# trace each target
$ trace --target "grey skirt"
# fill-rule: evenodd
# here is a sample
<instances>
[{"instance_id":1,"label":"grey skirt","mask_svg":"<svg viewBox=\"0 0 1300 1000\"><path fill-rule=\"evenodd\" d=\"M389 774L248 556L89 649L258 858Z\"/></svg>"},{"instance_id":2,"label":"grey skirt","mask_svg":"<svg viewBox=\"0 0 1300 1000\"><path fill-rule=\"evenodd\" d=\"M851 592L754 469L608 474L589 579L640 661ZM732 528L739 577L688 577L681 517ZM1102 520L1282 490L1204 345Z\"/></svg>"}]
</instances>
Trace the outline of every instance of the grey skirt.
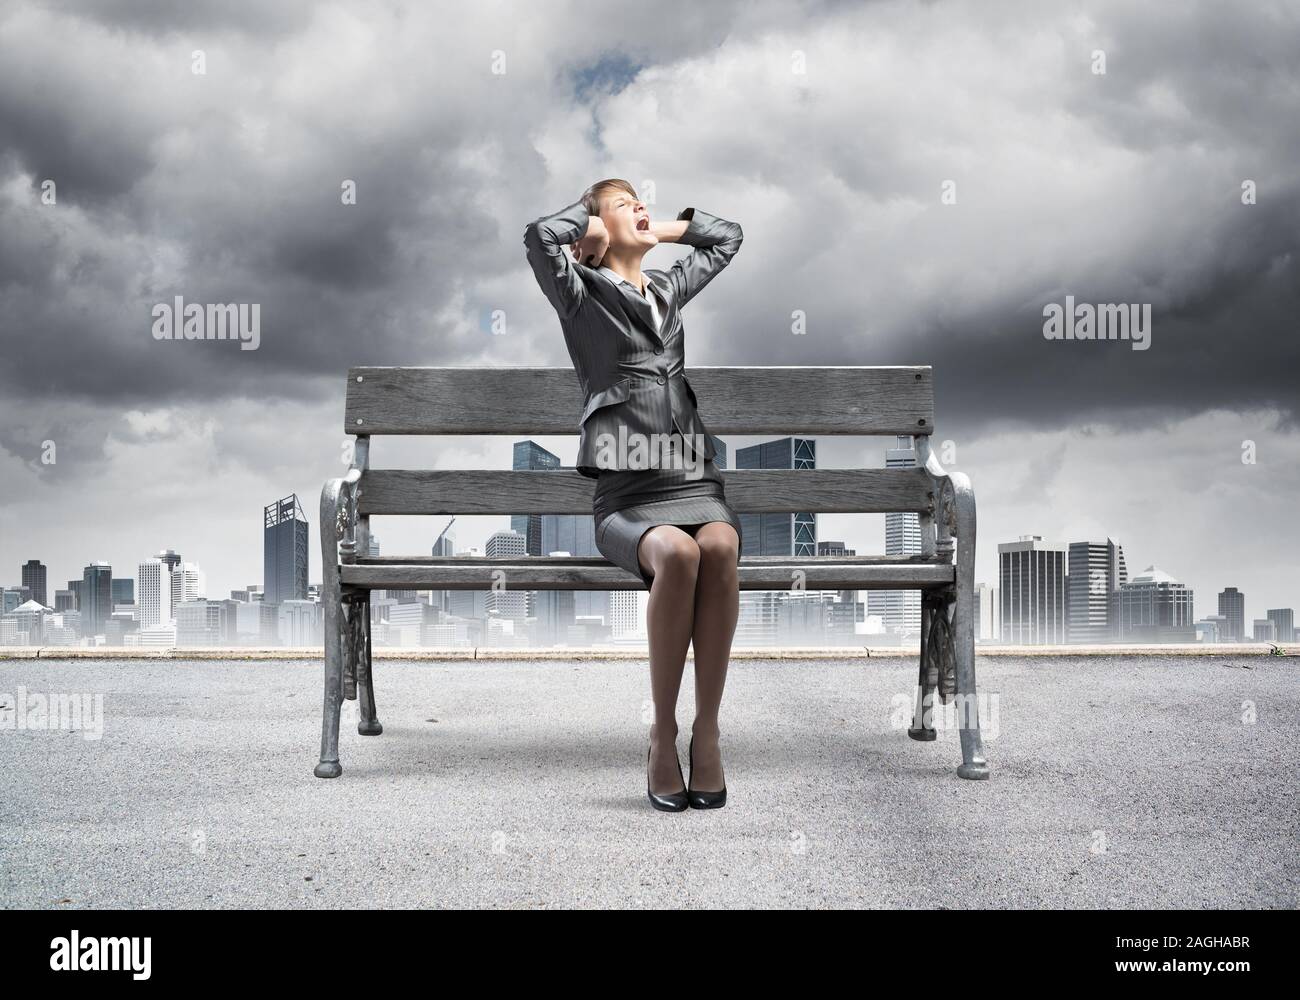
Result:
<instances>
[{"instance_id":1,"label":"grey skirt","mask_svg":"<svg viewBox=\"0 0 1300 1000\"><path fill-rule=\"evenodd\" d=\"M704 523L721 521L731 524L740 539L738 554L743 548L743 534L740 518L725 498L720 476L710 460L705 479L684 482L680 474L653 471L602 473L596 491L595 541L598 551L610 562L636 575L650 588L654 576L641 570L637 552L640 541L645 532L656 525L669 524L678 526L693 536ZM661 499L642 499L660 494Z\"/></svg>"}]
</instances>

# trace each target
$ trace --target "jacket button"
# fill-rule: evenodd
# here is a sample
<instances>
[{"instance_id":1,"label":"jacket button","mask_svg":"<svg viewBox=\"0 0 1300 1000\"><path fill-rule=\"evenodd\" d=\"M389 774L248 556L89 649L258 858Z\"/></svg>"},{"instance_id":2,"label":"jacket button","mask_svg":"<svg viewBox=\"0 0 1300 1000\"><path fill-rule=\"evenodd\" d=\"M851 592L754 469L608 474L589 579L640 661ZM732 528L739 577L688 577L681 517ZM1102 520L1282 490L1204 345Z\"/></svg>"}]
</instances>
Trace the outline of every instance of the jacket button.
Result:
<instances>
[{"instance_id":1,"label":"jacket button","mask_svg":"<svg viewBox=\"0 0 1300 1000\"><path fill-rule=\"evenodd\" d=\"M665 384L665 378L660 376L657 380L657 381L659 385Z\"/></svg>"}]
</instances>

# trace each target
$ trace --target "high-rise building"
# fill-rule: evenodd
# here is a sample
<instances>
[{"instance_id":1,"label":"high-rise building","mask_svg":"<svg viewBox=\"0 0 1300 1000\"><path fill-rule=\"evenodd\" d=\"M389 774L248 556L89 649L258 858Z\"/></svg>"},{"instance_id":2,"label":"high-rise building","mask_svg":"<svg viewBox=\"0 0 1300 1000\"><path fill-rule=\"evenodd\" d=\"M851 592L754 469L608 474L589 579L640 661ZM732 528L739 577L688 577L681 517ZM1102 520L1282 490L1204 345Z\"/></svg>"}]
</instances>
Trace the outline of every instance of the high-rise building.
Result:
<instances>
[{"instance_id":1,"label":"high-rise building","mask_svg":"<svg viewBox=\"0 0 1300 1000\"><path fill-rule=\"evenodd\" d=\"M763 555L816 556L817 530L816 514L811 512L781 513L739 513L742 527L742 557ZM816 469L816 439L786 437L738 449L736 469ZM718 453L714 461L719 470L726 469L724 451L715 444Z\"/></svg>"},{"instance_id":2,"label":"high-rise building","mask_svg":"<svg viewBox=\"0 0 1300 1000\"><path fill-rule=\"evenodd\" d=\"M1295 641L1294 616L1293 609L1286 608L1284 609L1271 609L1267 611L1267 616L1274 624L1276 635L1276 641L1289 643Z\"/></svg>"},{"instance_id":3,"label":"high-rise building","mask_svg":"<svg viewBox=\"0 0 1300 1000\"><path fill-rule=\"evenodd\" d=\"M1065 642L1065 576L1067 553L1065 545L1042 542L1041 536L1020 536L1018 542L998 544L1000 577L1002 642L1016 645L1060 644Z\"/></svg>"},{"instance_id":4,"label":"high-rise building","mask_svg":"<svg viewBox=\"0 0 1300 1000\"><path fill-rule=\"evenodd\" d=\"M1219 639L1224 642L1240 642L1245 640L1245 596L1234 587L1228 587L1218 595L1218 613L1226 618L1226 629Z\"/></svg>"},{"instance_id":5,"label":"high-rise building","mask_svg":"<svg viewBox=\"0 0 1300 1000\"><path fill-rule=\"evenodd\" d=\"M116 578L111 581L112 595L113 606L135 604L135 580L131 578Z\"/></svg>"},{"instance_id":6,"label":"high-rise building","mask_svg":"<svg viewBox=\"0 0 1300 1000\"><path fill-rule=\"evenodd\" d=\"M1093 644L1109 642L1116 638L1115 595L1128 578L1123 548L1110 537L1105 543L1071 542L1068 551L1067 619L1069 642L1074 643Z\"/></svg>"},{"instance_id":7,"label":"high-rise building","mask_svg":"<svg viewBox=\"0 0 1300 1000\"><path fill-rule=\"evenodd\" d=\"M21 584L29 589L31 595L30 599L43 606L47 606L47 568L38 560L32 559L23 564L21 572Z\"/></svg>"},{"instance_id":8,"label":"high-rise building","mask_svg":"<svg viewBox=\"0 0 1300 1000\"><path fill-rule=\"evenodd\" d=\"M893 591L873 590L868 593L867 610L869 614L881 616L886 632L903 635L919 635L921 619L921 594L919 590L905 590ZM889 556L909 556L921 554L920 520L916 513L885 513L885 554ZM897 436L895 447L886 450L885 468L912 468L917 466L917 460L910 436Z\"/></svg>"},{"instance_id":9,"label":"high-rise building","mask_svg":"<svg viewBox=\"0 0 1300 1000\"><path fill-rule=\"evenodd\" d=\"M1271 619L1264 619L1255 619L1253 622L1253 640L1256 642L1277 642L1276 625Z\"/></svg>"},{"instance_id":10,"label":"high-rise building","mask_svg":"<svg viewBox=\"0 0 1300 1000\"><path fill-rule=\"evenodd\" d=\"M140 561L137 574L139 601L139 622L141 630L173 623L173 613L171 575L168 564L157 556Z\"/></svg>"},{"instance_id":11,"label":"high-rise building","mask_svg":"<svg viewBox=\"0 0 1300 1000\"><path fill-rule=\"evenodd\" d=\"M494 588L488 592L486 599L486 609L489 617L515 620L522 623L526 617L526 592L518 589ZM525 547L526 541L523 535L512 530L494 532L489 538L486 545L486 557L490 559L521 557L525 555Z\"/></svg>"},{"instance_id":12,"label":"high-rise building","mask_svg":"<svg viewBox=\"0 0 1300 1000\"><path fill-rule=\"evenodd\" d=\"M205 575L198 565L190 562L183 562L176 568L170 573L171 596L173 610L183 602L206 599Z\"/></svg>"},{"instance_id":13,"label":"high-rise building","mask_svg":"<svg viewBox=\"0 0 1300 1000\"><path fill-rule=\"evenodd\" d=\"M83 635L88 637L105 634L106 625L112 615L112 569L109 563L102 561L96 561L84 568L82 581L80 606Z\"/></svg>"},{"instance_id":14,"label":"high-rise building","mask_svg":"<svg viewBox=\"0 0 1300 1000\"><path fill-rule=\"evenodd\" d=\"M264 600L270 604L291 600L306 600L308 589L308 523L295 493L264 508Z\"/></svg>"},{"instance_id":15,"label":"high-rise building","mask_svg":"<svg viewBox=\"0 0 1300 1000\"><path fill-rule=\"evenodd\" d=\"M999 642L1001 638L1001 610L999 600L999 588L983 583L976 583L974 593L975 603L976 639L982 642Z\"/></svg>"},{"instance_id":16,"label":"high-rise building","mask_svg":"<svg viewBox=\"0 0 1300 1000\"><path fill-rule=\"evenodd\" d=\"M1193 591L1167 573L1151 565L1131 580L1121 585L1114 600L1115 618L1115 639L1122 642L1179 643L1197 641Z\"/></svg>"},{"instance_id":17,"label":"high-rise building","mask_svg":"<svg viewBox=\"0 0 1300 1000\"><path fill-rule=\"evenodd\" d=\"M181 556L173 550L167 549L159 552L156 557L165 564L169 573L174 571L181 564L182 560Z\"/></svg>"},{"instance_id":18,"label":"high-rise building","mask_svg":"<svg viewBox=\"0 0 1300 1000\"><path fill-rule=\"evenodd\" d=\"M513 450L512 471L530 471L557 470L561 468L560 458L530 439L514 443ZM511 514L511 529L523 536L526 541L526 552L530 555L541 555L545 550L542 541L542 515L530 513Z\"/></svg>"}]
</instances>

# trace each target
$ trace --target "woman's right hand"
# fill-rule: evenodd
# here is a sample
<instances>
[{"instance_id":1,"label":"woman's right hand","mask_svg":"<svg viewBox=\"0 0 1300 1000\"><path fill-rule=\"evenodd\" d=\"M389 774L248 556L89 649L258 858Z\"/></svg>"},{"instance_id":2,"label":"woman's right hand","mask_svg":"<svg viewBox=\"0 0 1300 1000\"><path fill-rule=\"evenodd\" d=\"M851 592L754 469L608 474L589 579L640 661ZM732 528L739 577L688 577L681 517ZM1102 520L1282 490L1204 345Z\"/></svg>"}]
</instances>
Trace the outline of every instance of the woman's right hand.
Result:
<instances>
[{"instance_id":1,"label":"woman's right hand","mask_svg":"<svg viewBox=\"0 0 1300 1000\"><path fill-rule=\"evenodd\" d=\"M580 240L569 247L576 261L590 267L599 267L609 246L609 233L599 216L590 216L586 233Z\"/></svg>"}]
</instances>

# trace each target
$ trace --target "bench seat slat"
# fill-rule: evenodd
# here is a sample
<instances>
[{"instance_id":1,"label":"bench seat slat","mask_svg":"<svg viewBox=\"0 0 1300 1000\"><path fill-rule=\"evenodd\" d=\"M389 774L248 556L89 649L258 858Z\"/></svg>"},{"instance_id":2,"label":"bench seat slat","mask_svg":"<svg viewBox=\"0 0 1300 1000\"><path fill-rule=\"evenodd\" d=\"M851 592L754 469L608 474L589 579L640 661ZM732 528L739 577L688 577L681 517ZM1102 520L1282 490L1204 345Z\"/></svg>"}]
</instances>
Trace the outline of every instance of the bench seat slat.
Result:
<instances>
[{"instance_id":1,"label":"bench seat slat","mask_svg":"<svg viewBox=\"0 0 1300 1000\"><path fill-rule=\"evenodd\" d=\"M373 560L340 566L342 585L368 589L489 590L495 585L510 590L610 590L643 589L645 583L623 569L604 561L541 557L524 560L488 560L462 557L463 564L378 563ZM929 561L868 561L854 557L822 557L803 559L788 557L745 557L739 563L740 590L790 590L797 570L803 572L802 589L913 589L949 585L954 581L953 565Z\"/></svg>"},{"instance_id":2,"label":"bench seat slat","mask_svg":"<svg viewBox=\"0 0 1300 1000\"><path fill-rule=\"evenodd\" d=\"M932 369L928 366L780 366L724 367L687 367L684 372L699 401L701 415L711 434L860 435L932 434L934 425ZM583 398L577 375L571 367L355 367L348 370L345 434L503 435L577 434Z\"/></svg>"},{"instance_id":3,"label":"bench seat slat","mask_svg":"<svg viewBox=\"0 0 1300 1000\"><path fill-rule=\"evenodd\" d=\"M379 470L368 470L362 475L358 505L361 515L434 514L488 515L495 514L591 514L595 481L570 469L549 471L473 470ZM932 483L924 469L856 469L776 470L765 469L722 472L727 500L738 513L789 512L839 513L930 512L933 508Z\"/></svg>"}]
</instances>

